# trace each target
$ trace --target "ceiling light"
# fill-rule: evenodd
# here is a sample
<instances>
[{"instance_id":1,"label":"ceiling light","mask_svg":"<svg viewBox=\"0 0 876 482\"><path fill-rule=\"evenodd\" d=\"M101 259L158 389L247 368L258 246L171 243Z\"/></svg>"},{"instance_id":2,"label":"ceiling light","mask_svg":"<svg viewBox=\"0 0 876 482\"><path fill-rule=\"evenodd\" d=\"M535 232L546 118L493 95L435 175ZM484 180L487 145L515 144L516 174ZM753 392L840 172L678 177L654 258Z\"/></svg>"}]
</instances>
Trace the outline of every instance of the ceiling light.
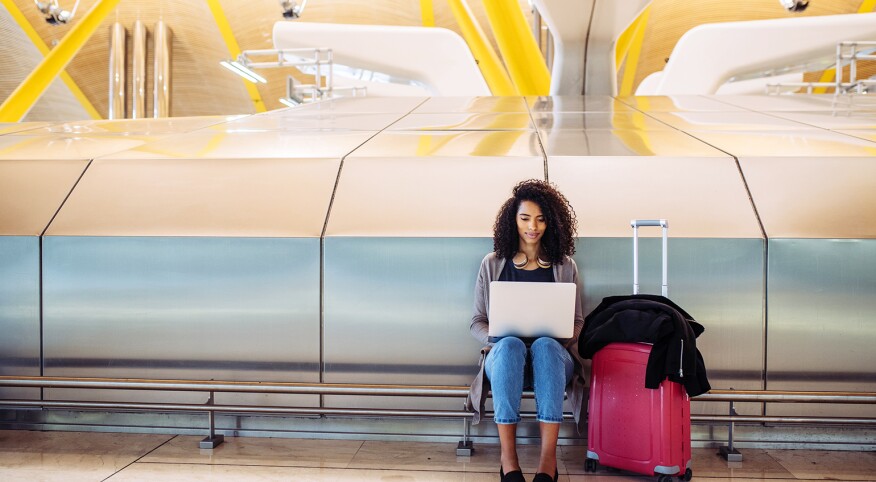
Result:
<instances>
[{"instance_id":1,"label":"ceiling light","mask_svg":"<svg viewBox=\"0 0 876 482\"><path fill-rule=\"evenodd\" d=\"M235 61L230 62L226 61L220 61L220 65L249 81L255 83L266 83L266 79Z\"/></svg>"}]
</instances>

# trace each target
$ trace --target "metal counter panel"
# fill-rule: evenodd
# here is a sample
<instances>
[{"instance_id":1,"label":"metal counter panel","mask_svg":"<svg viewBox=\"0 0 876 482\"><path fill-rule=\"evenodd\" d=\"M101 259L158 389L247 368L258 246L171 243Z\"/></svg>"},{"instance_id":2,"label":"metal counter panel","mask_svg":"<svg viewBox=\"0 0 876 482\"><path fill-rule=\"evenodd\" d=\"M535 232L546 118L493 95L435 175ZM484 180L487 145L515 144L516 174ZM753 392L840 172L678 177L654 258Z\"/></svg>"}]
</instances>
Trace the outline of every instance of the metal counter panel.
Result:
<instances>
[{"instance_id":1,"label":"metal counter panel","mask_svg":"<svg viewBox=\"0 0 876 482\"><path fill-rule=\"evenodd\" d=\"M0 236L0 334L0 376L40 376L40 295L39 266L39 238L35 236ZM40 390L24 388L2 388L0 392L0 398L8 398L39 399Z\"/></svg>"},{"instance_id":2,"label":"metal counter panel","mask_svg":"<svg viewBox=\"0 0 876 482\"><path fill-rule=\"evenodd\" d=\"M647 113L658 112L678 112L687 111L710 112L738 112L747 111L747 109L721 101L725 96L714 98L696 95L675 95L673 96L620 96L615 98L619 101L625 103L636 109Z\"/></svg>"},{"instance_id":3,"label":"metal counter panel","mask_svg":"<svg viewBox=\"0 0 876 482\"><path fill-rule=\"evenodd\" d=\"M471 237L491 236L496 214L504 201L510 197L513 186L522 180L534 178L543 180L544 174L543 160L535 157L421 158L368 158L348 157L344 162L326 230L326 235L349 236ZM517 132L503 132L515 136Z\"/></svg>"},{"instance_id":4,"label":"metal counter panel","mask_svg":"<svg viewBox=\"0 0 876 482\"><path fill-rule=\"evenodd\" d=\"M716 389L763 389L764 319L764 241L760 239L688 239L669 237L669 297L705 327L705 331L697 340L697 346L704 358L711 385ZM622 238L579 238L575 258L583 281L585 315L590 313L606 296L632 294L632 241L631 236ZM640 239L640 281L642 293L660 293L661 265L661 239ZM728 408L725 404L694 402L692 413L725 414ZM760 414L760 404L736 404L740 414Z\"/></svg>"},{"instance_id":5,"label":"metal counter panel","mask_svg":"<svg viewBox=\"0 0 876 482\"><path fill-rule=\"evenodd\" d=\"M208 161L201 159L119 160L99 159L94 161L47 231L47 235L80 236L214 236L237 237L320 237L340 164L340 159L218 159Z\"/></svg>"},{"instance_id":6,"label":"metal counter panel","mask_svg":"<svg viewBox=\"0 0 876 482\"><path fill-rule=\"evenodd\" d=\"M469 333L477 273L482 259L492 248L492 238L393 238L325 237L324 338L325 381L332 383L373 383L455 385L469 385L476 373L481 345ZM346 397L325 397L327 406L344 407L367 406L460 409L463 399L417 399Z\"/></svg>"},{"instance_id":7,"label":"metal counter panel","mask_svg":"<svg viewBox=\"0 0 876 482\"><path fill-rule=\"evenodd\" d=\"M576 130L598 130L602 129L625 130L673 130L673 128L649 115L632 110L628 112L617 112L613 113L601 112L559 113L540 113L535 111L532 115L536 126L540 130L546 131L563 129Z\"/></svg>"},{"instance_id":8,"label":"metal counter panel","mask_svg":"<svg viewBox=\"0 0 876 482\"><path fill-rule=\"evenodd\" d=\"M492 97L434 97L430 98L417 107L413 112L418 114L431 113L457 113L461 112L476 113L529 113L526 100L522 97L516 96L494 96Z\"/></svg>"},{"instance_id":9,"label":"metal counter panel","mask_svg":"<svg viewBox=\"0 0 876 482\"><path fill-rule=\"evenodd\" d=\"M693 131L688 133L699 140L724 151L740 159L756 157L788 158L827 157L837 158L844 157L873 157L876 153L876 143L832 131L807 127L797 130L773 130Z\"/></svg>"},{"instance_id":10,"label":"metal counter panel","mask_svg":"<svg viewBox=\"0 0 876 482\"><path fill-rule=\"evenodd\" d=\"M342 131L348 130L359 131L378 131L383 129L400 119L404 114L334 113L329 113L291 110L277 112L273 111L263 114L250 116L237 120L209 127L211 131L233 132L256 131Z\"/></svg>"},{"instance_id":11,"label":"metal counter panel","mask_svg":"<svg viewBox=\"0 0 876 482\"><path fill-rule=\"evenodd\" d=\"M278 115L284 115L288 113L318 112L327 113L372 113L376 114L393 113L404 114L411 111L428 99L428 97L409 97L405 96L393 97L367 96L361 97L352 96L348 97L341 97L300 105L293 108L274 111ZM270 112L263 115L275 115Z\"/></svg>"},{"instance_id":12,"label":"metal counter panel","mask_svg":"<svg viewBox=\"0 0 876 482\"><path fill-rule=\"evenodd\" d=\"M319 380L320 256L319 238L56 237L44 238L44 352L46 376L58 376L315 382ZM203 402L206 395L181 393L159 394L96 391L82 394L46 390L47 399L88 397L100 400ZM290 400L308 404L317 403L317 396L218 394L217 403L272 404Z\"/></svg>"},{"instance_id":13,"label":"metal counter panel","mask_svg":"<svg viewBox=\"0 0 876 482\"><path fill-rule=\"evenodd\" d=\"M861 155L860 157L741 157L739 161L766 232L770 238L876 238L876 164L873 157ZM876 154L876 142L871 150Z\"/></svg>"},{"instance_id":14,"label":"metal counter panel","mask_svg":"<svg viewBox=\"0 0 876 482\"><path fill-rule=\"evenodd\" d=\"M150 142L135 146L107 157L114 159L285 159L318 158L340 159L373 136L374 132L362 131L308 131L286 130L256 131L220 131L206 129L174 136L166 136Z\"/></svg>"},{"instance_id":15,"label":"metal counter panel","mask_svg":"<svg viewBox=\"0 0 876 482\"><path fill-rule=\"evenodd\" d=\"M552 129L539 129L541 142L548 157L618 156L707 157L727 157L726 154L684 133L670 129L662 130L629 129L623 130L600 129L596 130Z\"/></svg>"},{"instance_id":16,"label":"metal counter panel","mask_svg":"<svg viewBox=\"0 0 876 482\"><path fill-rule=\"evenodd\" d=\"M100 134L129 136L133 135L144 136L158 136L188 132L246 117L248 115L235 115L233 116L204 116L132 119L90 120L60 123L37 129L20 132L19 135L38 135L49 134L82 135Z\"/></svg>"},{"instance_id":17,"label":"metal counter panel","mask_svg":"<svg viewBox=\"0 0 876 482\"><path fill-rule=\"evenodd\" d=\"M622 237L631 235L630 219L669 219L671 236L683 238L761 238L762 233L734 159L726 155L722 158L677 157L548 157L548 172L550 180L558 185L576 210L579 223L579 235L589 237ZM659 236L660 230L641 230L641 236Z\"/></svg>"},{"instance_id":18,"label":"metal counter panel","mask_svg":"<svg viewBox=\"0 0 876 482\"><path fill-rule=\"evenodd\" d=\"M704 97L706 98L747 109L764 112L781 111L834 111L840 106L835 103L836 99L832 94L827 95L715 95Z\"/></svg>"},{"instance_id":19,"label":"metal counter panel","mask_svg":"<svg viewBox=\"0 0 876 482\"><path fill-rule=\"evenodd\" d=\"M0 235L19 235L38 236L42 234L88 165L88 160L0 160Z\"/></svg>"},{"instance_id":20,"label":"metal counter panel","mask_svg":"<svg viewBox=\"0 0 876 482\"><path fill-rule=\"evenodd\" d=\"M461 112L459 113L427 114L417 113L409 114L391 126L387 130L430 130L437 131L452 130L456 131L463 130L488 130L492 131L503 130L534 130L529 113L481 113Z\"/></svg>"},{"instance_id":21,"label":"metal counter panel","mask_svg":"<svg viewBox=\"0 0 876 482\"><path fill-rule=\"evenodd\" d=\"M708 130L802 130L813 127L793 120L781 118L776 116L755 112L712 112L682 111L680 112L653 112L648 114L655 118L684 132Z\"/></svg>"},{"instance_id":22,"label":"metal counter panel","mask_svg":"<svg viewBox=\"0 0 876 482\"><path fill-rule=\"evenodd\" d=\"M0 136L0 160L76 160L91 159L139 147L147 143L147 139L134 136L106 135L49 134L43 135L26 135L18 134Z\"/></svg>"},{"instance_id":23,"label":"metal counter panel","mask_svg":"<svg viewBox=\"0 0 876 482\"><path fill-rule=\"evenodd\" d=\"M538 135L533 131L452 131L385 131L376 135L353 153L350 157L453 157L460 158L489 156L494 157L543 157L543 151L539 143Z\"/></svg>"},{"instance_id":24,"label":"metal counter panel","mask_svg":"<svg viewBox=\"0 0 876 482\"><path fill-rule=\"evenodd\" d=\"M876 239L771 239L769 245L767 388L773 390L853 391L876 391L876 324ZM855 416L876 417L876 407L848 405L796 405L768 404L769 415Z\"/></svg>"},{"instance_id":25,"label":"metal counter panel","mask_svg":"<svg viewBox=\"0 0 876 482\"><path fill-rule=\"evenodd\" d=\"M525 97L526 102L529 106L532 113L544 113L548 112L561 113L602 112L608 113L619 112L637 112L631 106L607 95L588 95L586 96L564 95L562 96L529 96Z\"/></svg>"}]
</instances>

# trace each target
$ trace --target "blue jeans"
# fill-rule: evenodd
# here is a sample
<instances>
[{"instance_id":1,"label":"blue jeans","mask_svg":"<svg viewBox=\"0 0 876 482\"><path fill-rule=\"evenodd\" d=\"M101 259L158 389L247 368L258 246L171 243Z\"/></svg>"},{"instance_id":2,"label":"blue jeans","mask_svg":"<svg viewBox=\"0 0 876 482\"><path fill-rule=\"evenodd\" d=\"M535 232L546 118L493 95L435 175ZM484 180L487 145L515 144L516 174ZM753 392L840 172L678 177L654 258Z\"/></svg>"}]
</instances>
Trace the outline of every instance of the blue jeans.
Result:
<instances>
[{"instance_id":1,"label":"blue jeans","mask_svg":"<svg viewBox=\"0 0 876 482\"><path fill-rule=\"evenodd\" d=\"M572 377L574 364L570 354L557 340L547 337L537 338L529 348L517 337L506 337L499 340L488 353L485 363L485 372L491 384L495 424L517 424L520 420L520 405L524 386L530 386L534 389L536 402L537 418L540 422L558 423L563 421L563 405L565 389Z\"/></svg>"}]
</instances>

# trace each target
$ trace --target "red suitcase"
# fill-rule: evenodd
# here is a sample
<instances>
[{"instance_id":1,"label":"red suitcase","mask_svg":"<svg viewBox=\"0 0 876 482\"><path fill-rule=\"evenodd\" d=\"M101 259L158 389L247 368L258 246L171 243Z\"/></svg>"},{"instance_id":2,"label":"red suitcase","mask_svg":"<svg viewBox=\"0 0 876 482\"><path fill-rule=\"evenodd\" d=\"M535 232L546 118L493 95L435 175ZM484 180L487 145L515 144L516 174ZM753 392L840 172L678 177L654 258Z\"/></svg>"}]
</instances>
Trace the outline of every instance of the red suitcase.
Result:
<instances>
[{"instance_id":1,"label":"red suitcase","mask_svg":"<svg viewBox=\"0 0 876 482\"><path fill-rule=\"evenodd\" d=\"M591 472L601 465L648 475L658 475L660 482L669 482L675 475L688 481L692 478L690 423L690 398L681 384L664 380L658 389L645 388L645 372L652 345L641 343L611 343L595 353L592 360L588 426L588 448L585 470ZM638 226L663 226L663 295L668 296L667 271L667 237L668 223L664 220L654 221L633 221L634 235L634 294L638 294Z\"/></svg>"}]
</instances>

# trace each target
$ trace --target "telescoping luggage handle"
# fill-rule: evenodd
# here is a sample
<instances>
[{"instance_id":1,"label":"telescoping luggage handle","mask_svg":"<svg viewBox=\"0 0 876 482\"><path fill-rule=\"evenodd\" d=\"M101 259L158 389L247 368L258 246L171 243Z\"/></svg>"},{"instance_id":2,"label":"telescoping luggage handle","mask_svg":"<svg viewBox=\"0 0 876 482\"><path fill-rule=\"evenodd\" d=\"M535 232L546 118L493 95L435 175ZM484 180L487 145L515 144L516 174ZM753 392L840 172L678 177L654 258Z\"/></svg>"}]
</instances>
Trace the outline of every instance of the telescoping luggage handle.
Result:
<instances>
[{"instance_id":1,"label":"telescoping luggage handle","mask_svg":"<svg viewBox=\"0 0 876 482\"><path fill-rule=\"evenodd\" d=\"M639 294L639 270L638 227L662 227L662 295L668 298L668 221L665 219L658 220L631 220L631 225L633 229L633 269L634 273L633 280L633 294Z\"/></svg>"}]
</instances>

